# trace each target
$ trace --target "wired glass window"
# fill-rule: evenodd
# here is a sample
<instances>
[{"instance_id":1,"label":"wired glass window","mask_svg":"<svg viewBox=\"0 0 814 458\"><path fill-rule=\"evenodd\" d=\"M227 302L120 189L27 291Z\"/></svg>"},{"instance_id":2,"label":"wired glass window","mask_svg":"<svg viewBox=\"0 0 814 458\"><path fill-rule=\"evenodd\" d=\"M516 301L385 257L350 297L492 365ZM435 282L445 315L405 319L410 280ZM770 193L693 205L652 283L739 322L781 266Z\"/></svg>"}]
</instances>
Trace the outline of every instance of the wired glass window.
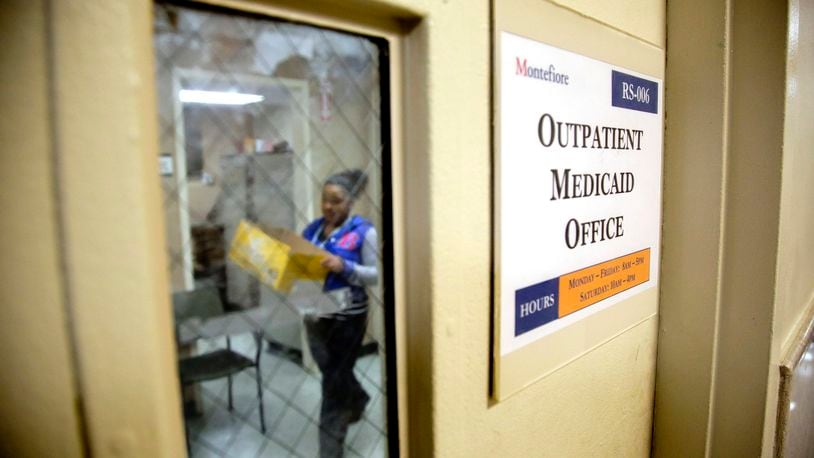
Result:
<instances>
[{"instance_id":1,"label":"wired glass window","mask_svg":"<svg viewBox=\"0 0 814 458\"><path fill-rule=\"evenodd\" d=\"M154 40L160 135L160 158L168 259L167 271L172 288L188 448L192 456L304 457L321 456L379 457L397 454L395 414L387 388L390 379L387 345L392 333L391 269L387 84L387 45L384 40L224 9L158 2L154 10Z\"/></svg>"}]
</instances>

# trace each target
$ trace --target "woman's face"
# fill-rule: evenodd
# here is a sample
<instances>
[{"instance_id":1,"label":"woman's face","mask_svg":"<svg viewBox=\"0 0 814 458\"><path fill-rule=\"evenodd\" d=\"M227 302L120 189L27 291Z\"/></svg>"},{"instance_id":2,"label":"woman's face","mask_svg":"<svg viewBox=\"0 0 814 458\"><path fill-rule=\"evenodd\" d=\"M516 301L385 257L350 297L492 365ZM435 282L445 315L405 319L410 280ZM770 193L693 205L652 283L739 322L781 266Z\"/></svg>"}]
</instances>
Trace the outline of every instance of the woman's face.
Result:
<instances>
[{"instance_id":1,"label":"woman's face","mask_svg":"<svg viewBox=\"0 0 814 458\"><path fill-rule=\"evenodd\" d=\"M351 207L351 201L346 191L340 186L333 184L327 184L323 187L321 209L326 223L332 225L337 226L343 222L349 215Z\"/></svg>"}]
</instances>

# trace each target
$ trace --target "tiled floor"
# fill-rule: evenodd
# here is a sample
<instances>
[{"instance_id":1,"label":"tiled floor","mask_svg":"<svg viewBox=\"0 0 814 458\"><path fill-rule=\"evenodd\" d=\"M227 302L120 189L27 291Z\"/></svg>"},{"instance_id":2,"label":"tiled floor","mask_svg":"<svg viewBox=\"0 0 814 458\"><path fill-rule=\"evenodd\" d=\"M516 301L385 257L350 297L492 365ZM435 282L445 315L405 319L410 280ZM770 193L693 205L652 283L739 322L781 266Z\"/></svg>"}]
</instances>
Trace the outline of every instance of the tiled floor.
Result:
<instances>
[{"instance_id":1,"label":"tiled floor","mask_svg":"<svg viewBox=\"0 0 814 458\"><path fill-rule=\"evenodd\" d=\"M256 385L253 369L247 369L233 378L234 411L228 412L227 379L203 383L200 388L203 416L186 418L191 440L191 457L244 457L257 458L298 457L309 458L318 456L318 426L320 399L320 376L308 372L300 366L280 356L264 351L261 358L264 392L264 403L267 431L264 436L260 431ZM358 358L355 369L358 378L371 398L362 419L350 427L345 443L345 457L385 457L387 453L385 417L385 400L381 374L380 355L374 354ZM232 347L248 355L253 355L254 345L252 338L232 337ZM222 342L210 342L209 345L222 345Z\"/></svg>"}]
</instances>

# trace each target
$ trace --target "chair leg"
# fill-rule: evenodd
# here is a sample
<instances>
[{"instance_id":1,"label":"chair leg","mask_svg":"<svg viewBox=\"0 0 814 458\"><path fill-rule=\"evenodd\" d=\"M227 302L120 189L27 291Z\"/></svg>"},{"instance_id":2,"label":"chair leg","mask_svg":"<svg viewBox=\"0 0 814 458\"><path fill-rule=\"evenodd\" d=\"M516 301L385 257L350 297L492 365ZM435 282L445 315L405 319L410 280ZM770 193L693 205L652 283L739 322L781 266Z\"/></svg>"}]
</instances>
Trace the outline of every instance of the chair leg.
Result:
<instances>
[{"instance_id":1,"label":"chair leg","mask_svg":"<svg viewBox=\"0 0 814 458\"><path fill-rule=\"evenodd\" d=\"M188 428L186 424L184 426L185 432L185 436L187 452L188 456L191 456L191 446Z\"/></svg>"},{"instance_id":2,"label":"chair leg","mask_svg":"<svg viewBox=\"0 0 814 458\"><path fill-rule=\"evenodd\" d=\"M181 405L184 433L185 431L185 438L187 453L188 456L191 456L191 444L189 434L189 428L186 422L186 417L184 397L184 388L182 384L181 393L182 405Z\"/></svg>"},{"instance_id":3,"label":"chair leg","mask_svg":"<svg viewBox=\"0 0 814 458\"><path fill-rule=\"evenodd\" d=\"M232 376L228 374L228 401L229 411L233 411L233 405L232 382ZM231 351L231 340L229 335L227 335L226 340L227 350Z\"/></svg>"},{"instance_id":4,"label":"chair leg","mask_svg":"<svg viewBox=\"0 0 814 458\"><path fill-rule=\"evenodd\" d=\"M266 428L264 414L263 391L262 387L261 372L259 362L256 367L256 377L258 393L259 406L259 410L261 430L264 435L266 432Z\"/></svg>"},{"instance_id":5,"label":"chair leg","mask_svg":"<svg viewBox=\"0 0 814 458\"><path fill-rule=\"evenodd\" d=\"M228 401L229 411L233 411L233 404L232 383L232 377L230 374L228 377L227 375L228 383Z\"/></svg>"},{"instance_id":6,"label":"chair leg","mask_svg":"<svg viewBox=\"0 0 814 458\"><path fill-rule=\"evenodd\" d=\"M256 348L255 359L256 379L258 392L259 406L259 410L261 430L264 435L266 432L263 398L262 379L260 360L262 351L262 333L254 333Z\"/></svg>"}]
</instances>

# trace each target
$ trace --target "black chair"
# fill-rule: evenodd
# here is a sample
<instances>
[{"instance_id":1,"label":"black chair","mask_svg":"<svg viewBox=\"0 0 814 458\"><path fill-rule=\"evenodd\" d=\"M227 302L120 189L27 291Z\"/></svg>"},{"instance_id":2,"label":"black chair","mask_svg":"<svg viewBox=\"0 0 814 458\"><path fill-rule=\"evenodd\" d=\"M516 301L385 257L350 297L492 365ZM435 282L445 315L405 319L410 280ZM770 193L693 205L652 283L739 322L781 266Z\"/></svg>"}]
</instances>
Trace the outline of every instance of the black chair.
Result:
<instances>
[{"instance_id":1,"label":"black chair","mask_svg":"<svg viewBox=\"0 0 814 458\"><path fill-rule=\"evenodd\" d=\"M262 345L262 332L253 332L256 346L256 351L253 360L231 349L231 338L226 335L226 347L206 353L179 359L178 366L182 387L206 381L227 377L228 381L228 400L229 410L233 411L232 376L248 368L255 368L259 408L260 422L262 433L266 433L264 414L262 381L261 377L260 360ZM176 329L184 322L189 320L198 319L202 321L226 315L216 287L212 286L207 286L190 291L173 293L173 305ZM189 438L187 434L187 445L189 448Z\"/></svg>"}]
</instances>

